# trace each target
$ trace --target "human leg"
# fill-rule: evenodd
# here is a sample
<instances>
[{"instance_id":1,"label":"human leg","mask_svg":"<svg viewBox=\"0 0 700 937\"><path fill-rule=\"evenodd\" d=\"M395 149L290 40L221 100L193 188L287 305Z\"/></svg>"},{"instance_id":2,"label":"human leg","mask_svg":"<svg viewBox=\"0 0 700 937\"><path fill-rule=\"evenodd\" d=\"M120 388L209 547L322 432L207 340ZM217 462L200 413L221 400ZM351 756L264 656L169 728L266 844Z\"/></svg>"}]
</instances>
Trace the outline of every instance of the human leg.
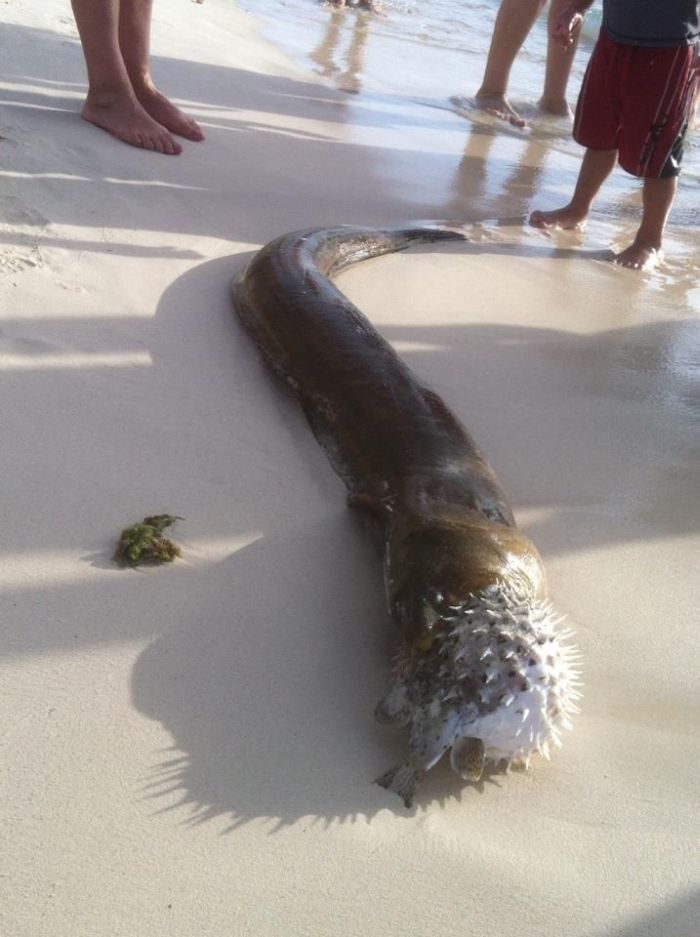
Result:
<instances>
[{"instance_id":1,"label":"human leg","mask_svg":"<svg viewBox=\"0 0 700 937\"><path fill-rule=\"evenodd\" d=\"M569 203L562 208L550 211L534 210L530 216L529 223L534 226L543 229L558 228L570 230L583 230L591 205L600 188L614 167L617 156L617 149L598 150L587 149L585 153L574 193Z\"/></svg>"},{"instance_id":2,"label":"human leg","mask_svg":"<svg viewBox=\"0 0 700 937\"><path fill-rule=\"evenodd\" d=\"M138 101L151 117L168 130L194 141L204 140L204 135L197 123L187 116L160 92L156 88L151 78L150 67L150 31L153 0L119 0L118 40L122 58L131 84Z\"/></svg>"},{"instance_id":3,"label":"human leg","mask_svg":"<svg viewBox=\"0 0 700 937\"><path fill-rule=\"evenodd\" d=\"M648 178L644 180L642 197L643 201L642 221L632 244L613 259L616 264L635 269L650 269L661 259L662 238L667 218L673 203L677 187L677 175L664 178Z\"/></svg>"},{"instance_id":4,"label":"human leg","mask_svg":"<svg viewBox=\"0 0 700 937\"><path fill-rule=\"evenodd\" d=\"M476 95L476 100L482 109L518 127L525 127L525 122L513 109L506 98L506 94L510 72L516 56L543 6L544 0L502 0L496 19L482 83Z\"/></svg>"},{"instance_id":5,"label":"human leg","mask_svg":"<svg viewBox=\"0 0 700 937\"><path fill-rule=\"evenodd\" d=\"M614 258L616 264L636 269L651 269L660 258L663 232L677 190L677 177L681 168L685 138L694 105L698 78L694 49L687 47L663 47L652 49L633 49L628 82L624 90L625 107L621 124L619 157L621 166L633 175L643 177L642 204L642 220L633 243Z\"/></svg>"},{"instance_id":6,"label":"human leg","mask_svg":"<svg viewBox=\"0 0 700 937\"><path fill-rule=\"evenodd\" d=\"M119 41L119 22L120 0L72 0L73 11L80 36L88 74L89 89L82 111L83 118L133 146L171 155L180 154L181 148L162 125L149 115L139 101L132 86L121 52Z\"/></svg>"},{"instance_id":7,"label":"human leg","mask_svg":"<svg viewBox=\"0 0 700 937\"><path fill-rule=\"evenodd\" d=\"M542 97L540 101L540 108L548 113L560 116L573 116L566 97L566 90L580 34L580 28L575 31L573 40L570 45L565 48L554 38L554 25L561 12L570 4L570 0L552 0L549 11L548 26L548 44L544 85Z\"/></svg>"}]
</instances>

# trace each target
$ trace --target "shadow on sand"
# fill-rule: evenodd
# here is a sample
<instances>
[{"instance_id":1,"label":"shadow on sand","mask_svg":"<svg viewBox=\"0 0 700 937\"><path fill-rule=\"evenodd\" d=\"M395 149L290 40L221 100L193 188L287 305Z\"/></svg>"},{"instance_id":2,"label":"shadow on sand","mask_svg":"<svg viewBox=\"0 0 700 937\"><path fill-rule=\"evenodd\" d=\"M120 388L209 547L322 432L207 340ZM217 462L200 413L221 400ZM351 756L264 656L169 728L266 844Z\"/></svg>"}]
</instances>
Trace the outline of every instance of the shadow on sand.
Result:
<instances>
[{"instance_id":1,"label":"shadow on sand","mask_svg":"<svg viewBox=\"0 0 700 937\"><path fill-rule=\"evenodd\" d=\"M279 501L273 484L266 499L266 480L259 476L255 527L265 532L261 539L206 571L176 614L171 629L143 652L133 672L133 698L140 711L162 723L176 742L145 783L144 794L165 809L186 809L193 823L219 816L231 821L228 829L256 818L267 818L275 829L307 816L329 824L401 806L368 782L403 754L404 737L372 724L372 708L387 684L391 645L378 560L358 521L343 507L344 493L285 388L274 383L267 401L247 399L262 421L269 405L277 411L276 425L285 427L280 452L306 463L327 511L305 519L302 506ZM700 398L692 364L700 344L700 322L690 319L582 335L562 330L484 324L383 329L390 342L416 342L438 350L405 353L405 358L420 375L467 396L477 388L479 398L499 399L499 374L522 374L522 386L515 382L513 407L499 405L500 439L507 440L523 416L529 381L545 365L553 396L532 431L532 450L518 456L527 496L516 495L519 508L546 507L546 518L529 526L528 534L551 556L630 540L671 537L696 532L700 522L698 503L679 505L673 477L678 463L690 464L700 445L688 431L700 413ZM580 436L581 419L598 418L608 401L622 399L643 414L648 405L669 415L651 426L643 446L668 448L674 457L656 460L638 500L620 518L630 476L638 475L644 452L632 441L622 452L616 432L603 420L592 453ZM163 296L158 317L188 316L203 277L226 283L232 271L224 260L200 266L175 282ZM480 789L461 787L442 766L429 776L417 800L418 808L446 797L473 798ZM262 368L251 343L231 314L233 341L253 371ZM250 452L231 446L231 472L251 477ZM300 511L293 534L277 534L276 514ZM463 245L465 253L521 253L522 249L495 245ZM239 506L230 504L231 527L251 525L250 506L242 507L246 522L237 521ZM565 250L551 254L554 260L571 257ZM496 463L508 464L505 447ZM689 489L700 485L700 468ZM458 413L469 413L460 400ZM570 412L580 402L581 414ZM487 783L501 783L496 774Z\"/></svg>"}]
</instances>

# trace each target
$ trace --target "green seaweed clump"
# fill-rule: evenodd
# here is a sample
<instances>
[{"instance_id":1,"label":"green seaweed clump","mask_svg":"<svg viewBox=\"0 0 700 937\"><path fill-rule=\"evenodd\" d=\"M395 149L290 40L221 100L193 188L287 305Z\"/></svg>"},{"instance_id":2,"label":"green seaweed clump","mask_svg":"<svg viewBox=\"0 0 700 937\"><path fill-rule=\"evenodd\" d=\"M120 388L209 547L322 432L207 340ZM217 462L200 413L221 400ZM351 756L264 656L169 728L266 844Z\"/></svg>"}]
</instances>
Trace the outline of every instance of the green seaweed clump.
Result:
<instances>
[{"instance_id":1,"label":"green seaweed clump","mask_svg":"<svg viewBox=\"0 0 700 937\"><path fill-rule=\"evenodd\" d=\"M142 521L122 530L113 558L120 566L160 565L172 562L181 555L181 550L177 545L163 535L163 531L182 518L166 514L145 517Z\"/></svg>"}]
</instances>

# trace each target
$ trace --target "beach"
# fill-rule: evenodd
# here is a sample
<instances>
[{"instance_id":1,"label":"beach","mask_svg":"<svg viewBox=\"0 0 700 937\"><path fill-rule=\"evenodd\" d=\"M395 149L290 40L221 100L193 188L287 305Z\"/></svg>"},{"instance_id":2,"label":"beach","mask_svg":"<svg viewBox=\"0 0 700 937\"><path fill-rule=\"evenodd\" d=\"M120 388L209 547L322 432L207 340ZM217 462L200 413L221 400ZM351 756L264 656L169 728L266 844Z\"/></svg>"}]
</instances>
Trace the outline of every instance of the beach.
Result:
<instances>
[{"instance_id":1,"label":"beach","mask_svg":"<svg viewBox=\"0 0 700 937\"><path fill-rule=\"evenodd\" d=\"M574 185L581 158L564 125L536 117L526 135L450 108L449 96L473 94L480 77L479 45L458 76L421 46L415 86L380 78L401 45L400 9L359 57L351 52L368 20L315 7L283 43L279 27L228 0L155 0L152 69L159 86L202 125L207 138L172 158L131 148L78 118L87 85L79 41L68 3L0 0L0 332L2 517L0 522L1 780L0 934L7 937L254 937L453 936L692 937L700 911L697 873L698 577L700 570L700 300L698 248L700 139L695 132L668 230L665 264L644 275L610 264L610 250L630 241L639 222L639 187L619 169L607 183L584 234L539 232L525 224L529 210L560 205ZM583 709L551 760L464 785L442 764L430 772L411 811L372 781L405 754L405 734L375 724L372 709L388 687L394 644L376 551L293 399L270 375L231 310L230 284L261 245L289 230L341 224L385 226L445 218L465 224L471 240L382 257L340 273L335 281L472 432L512 501L518 522L544 555L551 598L582 650ZM111 561L119 531L147 515L178 514L172 533L184 555L168 567L132 570ZM538 85L528 72L521 100L527 110Z\"/></svg>"}]
</instances>

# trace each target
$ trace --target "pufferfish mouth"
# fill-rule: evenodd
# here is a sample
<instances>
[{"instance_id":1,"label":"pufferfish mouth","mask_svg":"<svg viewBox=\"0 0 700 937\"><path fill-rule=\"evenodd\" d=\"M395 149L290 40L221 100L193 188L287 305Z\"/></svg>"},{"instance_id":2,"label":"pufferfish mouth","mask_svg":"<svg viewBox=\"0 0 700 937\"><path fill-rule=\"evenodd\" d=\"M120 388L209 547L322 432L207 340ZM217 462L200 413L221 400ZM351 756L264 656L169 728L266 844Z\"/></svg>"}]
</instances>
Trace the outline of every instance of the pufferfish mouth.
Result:
<instances>
[{"instance_id":1,"label":"pufferfish mouth","mask_svg":"<svg viewBox=\"0 0 700 937\"><path fill-rule=\"evenodd\" d=\"M409 806L420 777L450 749L452 768L465 780L478 781L487 763L528 764L534 752L549 758L550 744L561 746L561 731L571 728L570 716L578 711L576 700L580 697L576 647L569 643L572 631L557 631L557 621L550 603L536 600L528 592L501 582L470 596L468 600L440 622L427 648L403 647L397 657L394 685L375 710L378 721L409 726L409 758L377 780L380 785L399 794Z\"/></svg>"}]
</instances>

